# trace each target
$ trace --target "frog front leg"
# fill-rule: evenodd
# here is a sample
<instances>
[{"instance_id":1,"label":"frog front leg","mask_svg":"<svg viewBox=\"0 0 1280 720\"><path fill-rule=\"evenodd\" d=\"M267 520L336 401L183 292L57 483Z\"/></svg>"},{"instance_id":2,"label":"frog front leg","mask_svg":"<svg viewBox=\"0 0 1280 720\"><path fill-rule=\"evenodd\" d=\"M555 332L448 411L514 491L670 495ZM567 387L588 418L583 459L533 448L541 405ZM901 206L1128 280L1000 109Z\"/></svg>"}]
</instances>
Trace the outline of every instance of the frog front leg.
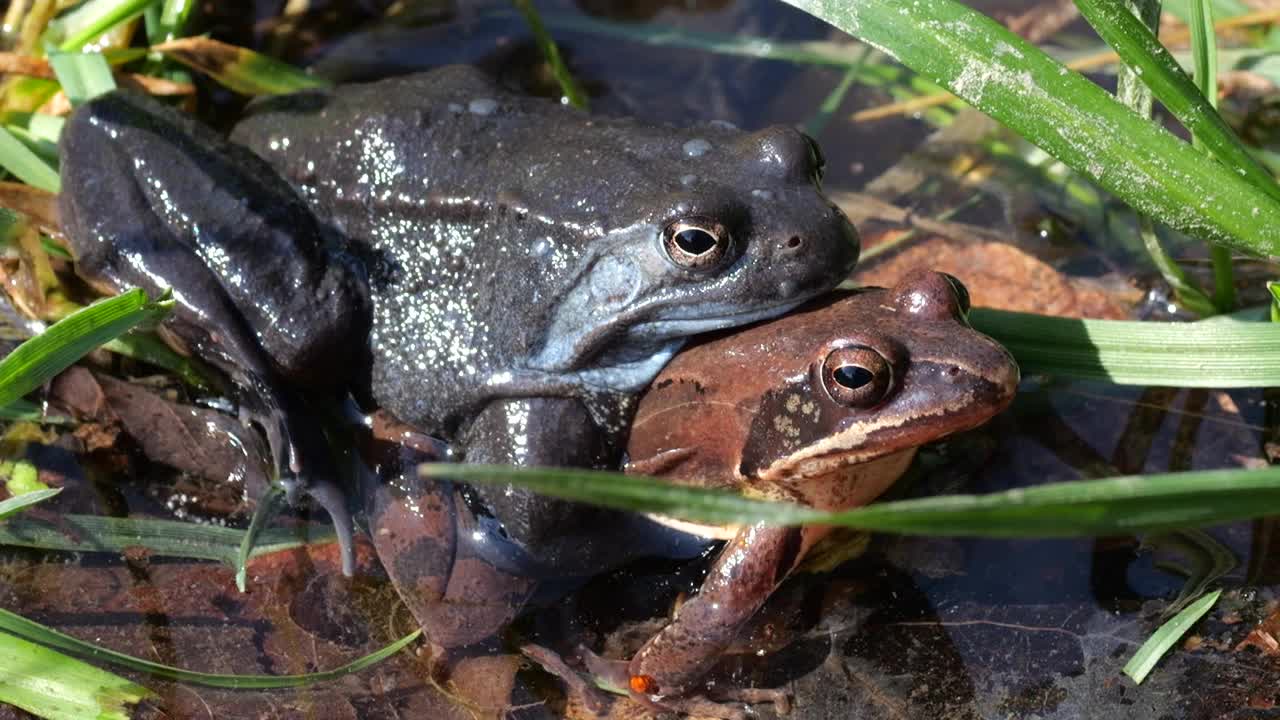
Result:
<instances>
[{"instance_id":1,"label":"frog front leg","mask_svg":"<svg viewBox=\"0 0 1280 720\"><path fill-rule=\"evenodd\" d=\"M350 514L334 476L325 438L311 408L287 385L295 383L313 390L310 396L330 402L339 397L362 358L370 315L366 281L283 179L253 153L232 144L188 116L140 94L116 90L80 106L68 121L60 142L62 188L59 205L62 226L77 261L77 272L92 284L115 291L138 286L153 294L172 289L176 307L164 330L188 349L227 373L238 387L249 416L264 428L285 487L310 493L332 515L342 543L344 571L352 571Z\"/></svg>"},{"instance_id":2,"label":"frog front leg","mask_svg":"<svg viewBox=\"0 0 1280 720\"><path fill-rule=\"evenodd\" d=\"M696 685L722 657L777 586L796 567L809 538L805 529L774 527L759 524L743 528L721 551L696 595L681 605L672 621L647 641L627 665L627 682L632 698L650 707L706 714L718 710L722 717L742 717L741 708L714 704L698 696ZM729 690L727 697L754 702L769 699L784 704L788 698L780 691L747 690L742 695Z\"/></svg>"}]
</instances>

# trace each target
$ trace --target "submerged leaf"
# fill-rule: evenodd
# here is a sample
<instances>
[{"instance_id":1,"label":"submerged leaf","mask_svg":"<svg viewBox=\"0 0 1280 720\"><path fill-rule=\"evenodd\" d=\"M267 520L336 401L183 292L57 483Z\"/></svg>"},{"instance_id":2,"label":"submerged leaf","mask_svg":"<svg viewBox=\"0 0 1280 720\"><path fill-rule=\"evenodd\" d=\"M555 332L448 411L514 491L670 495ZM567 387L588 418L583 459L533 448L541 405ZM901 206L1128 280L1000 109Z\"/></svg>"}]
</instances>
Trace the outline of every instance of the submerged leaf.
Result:
<instances>
[{"instance_id":1,"label":"submerged leaf","mask_svg":"<svg viewBox=\"0 0 1280 720\"><path fill-rule=\"evenodd\" d=\"M1219 598L1222 591L1217 590L1206 595L1183 610L1159 628L1139 649L1124 667L1122 671L1137 683L1142 683L1163 655L1178 642L1185 633L1209 611Z\"/></svg>"}]
</instances>

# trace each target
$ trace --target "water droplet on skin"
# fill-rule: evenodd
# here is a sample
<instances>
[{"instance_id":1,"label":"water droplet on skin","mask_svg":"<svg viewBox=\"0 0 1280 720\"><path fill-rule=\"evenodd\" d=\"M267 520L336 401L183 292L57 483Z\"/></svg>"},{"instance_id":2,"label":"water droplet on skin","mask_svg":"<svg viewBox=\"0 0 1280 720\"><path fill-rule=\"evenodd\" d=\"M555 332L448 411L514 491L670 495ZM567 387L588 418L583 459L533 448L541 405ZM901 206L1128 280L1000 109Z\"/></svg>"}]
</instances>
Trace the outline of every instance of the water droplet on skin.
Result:
<instances>
[{"instance_id":1,"label":"water droplet on skin","mask_svg":"<svg viewBox=\"0 0 1280 720\"><path fill-rule=\"evenodd\" d=\"M684 143L682 148L686 156L692 158L699 157L710 151L712 146L709 142L704 139L698 138L694 138Z\"/></svg>"},{"instance_id":2,"label":"water droplet on skin","mask_svg":"<svg viewBox=\"0 0 1280 720\"><path fill-rule=\"evenodd\" d=\"M489 98L478 98L469 103L468 108L471 113L484 116L493 114L497 109L498 105L497 101Z\"/></svg>"}]
</instances>

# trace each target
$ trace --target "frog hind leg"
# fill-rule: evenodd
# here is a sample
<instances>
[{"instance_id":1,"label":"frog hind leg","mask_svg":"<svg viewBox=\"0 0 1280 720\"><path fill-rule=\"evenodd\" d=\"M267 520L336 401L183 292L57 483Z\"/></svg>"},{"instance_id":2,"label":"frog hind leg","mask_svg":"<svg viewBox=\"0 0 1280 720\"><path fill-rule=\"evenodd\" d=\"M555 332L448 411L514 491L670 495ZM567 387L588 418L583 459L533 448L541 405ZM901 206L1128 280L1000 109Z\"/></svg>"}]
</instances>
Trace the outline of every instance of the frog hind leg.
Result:
<instances>
[{"instance_id":1,"label":"frog hind leg","mask_svg":"<svg viewBox=\"0 0 1280 720\"><path fill-rule=\"evenodd\" d=\"M644 705L660 709L713 714L722 717L740 717L740 708L721 705L693 694L694 686L717 663L778 585L794 568L801 558L805 536L801 528L772 527L759 524L743 528L720 552L697 594L682 605L671 622L649 639L630 661L628 685L632 698ZM762 693L749 690L740 697L786 701L772 690Z\"/></svg>"},{"instance_id":2,"label":"frog hind leg","mask_svg":"<svg viewBox=\"0 0 1280 720\"><path fill-rule=\"evenodd\" d=\"M453 483L422 478L416 471L419 463L442 459L437 452L423 452L418 445L374 441L360 452L369 470L361 473L365 516L376 553L399 595L424 631L433 649L433 675L447 668L453 650L482 646L500 633L524 606L537 583L523 574L518 551L514 557L502 553L509 548L473 515Z\"/></svg>"},{"instance_id":3,"label":"frog hind leg","mask_svg":"<svg viewBox=\"0 0 1280 720\"><path fill-rule=\"evenodd\" d=\"M67 122L60 143L62 189L59 198L60 221L77 261L77 272L94 285L116 288L141 287L153 295L172 289L176 309L165 328L184 345L234 378L249 416L265 428L280 475L295 497L300 487L334 517L342 546L344 571L354 568L350 517L331 469L323 432L284 380L307 382L337 397L360 351L351 338L368 325L367 287L346 263L327 263L330 239L300 199L260 158L229 143L188 116L141 94L115 91L80 106Z\"/></svg>"}]
</instances>

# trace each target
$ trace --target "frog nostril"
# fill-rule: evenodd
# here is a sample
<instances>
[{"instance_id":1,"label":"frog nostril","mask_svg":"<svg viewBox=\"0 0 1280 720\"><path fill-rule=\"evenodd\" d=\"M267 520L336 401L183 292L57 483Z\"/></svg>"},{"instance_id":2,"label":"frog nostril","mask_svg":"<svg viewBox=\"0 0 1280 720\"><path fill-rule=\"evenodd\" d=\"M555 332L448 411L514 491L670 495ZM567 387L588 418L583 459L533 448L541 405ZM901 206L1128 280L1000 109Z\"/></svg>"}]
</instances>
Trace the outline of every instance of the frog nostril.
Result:
<instances>
[{"instance_id":1,"label":"frog nostril","mask_svg":"<svg viewBox=\"0 0 1280 720\"><path fill-rule=\"evenodd\" d=\"M804 242L802 238L798 236L791 236L786 244L786 247L791 250L797 250L803 246Z\"/></svg>"}]
</instances>

